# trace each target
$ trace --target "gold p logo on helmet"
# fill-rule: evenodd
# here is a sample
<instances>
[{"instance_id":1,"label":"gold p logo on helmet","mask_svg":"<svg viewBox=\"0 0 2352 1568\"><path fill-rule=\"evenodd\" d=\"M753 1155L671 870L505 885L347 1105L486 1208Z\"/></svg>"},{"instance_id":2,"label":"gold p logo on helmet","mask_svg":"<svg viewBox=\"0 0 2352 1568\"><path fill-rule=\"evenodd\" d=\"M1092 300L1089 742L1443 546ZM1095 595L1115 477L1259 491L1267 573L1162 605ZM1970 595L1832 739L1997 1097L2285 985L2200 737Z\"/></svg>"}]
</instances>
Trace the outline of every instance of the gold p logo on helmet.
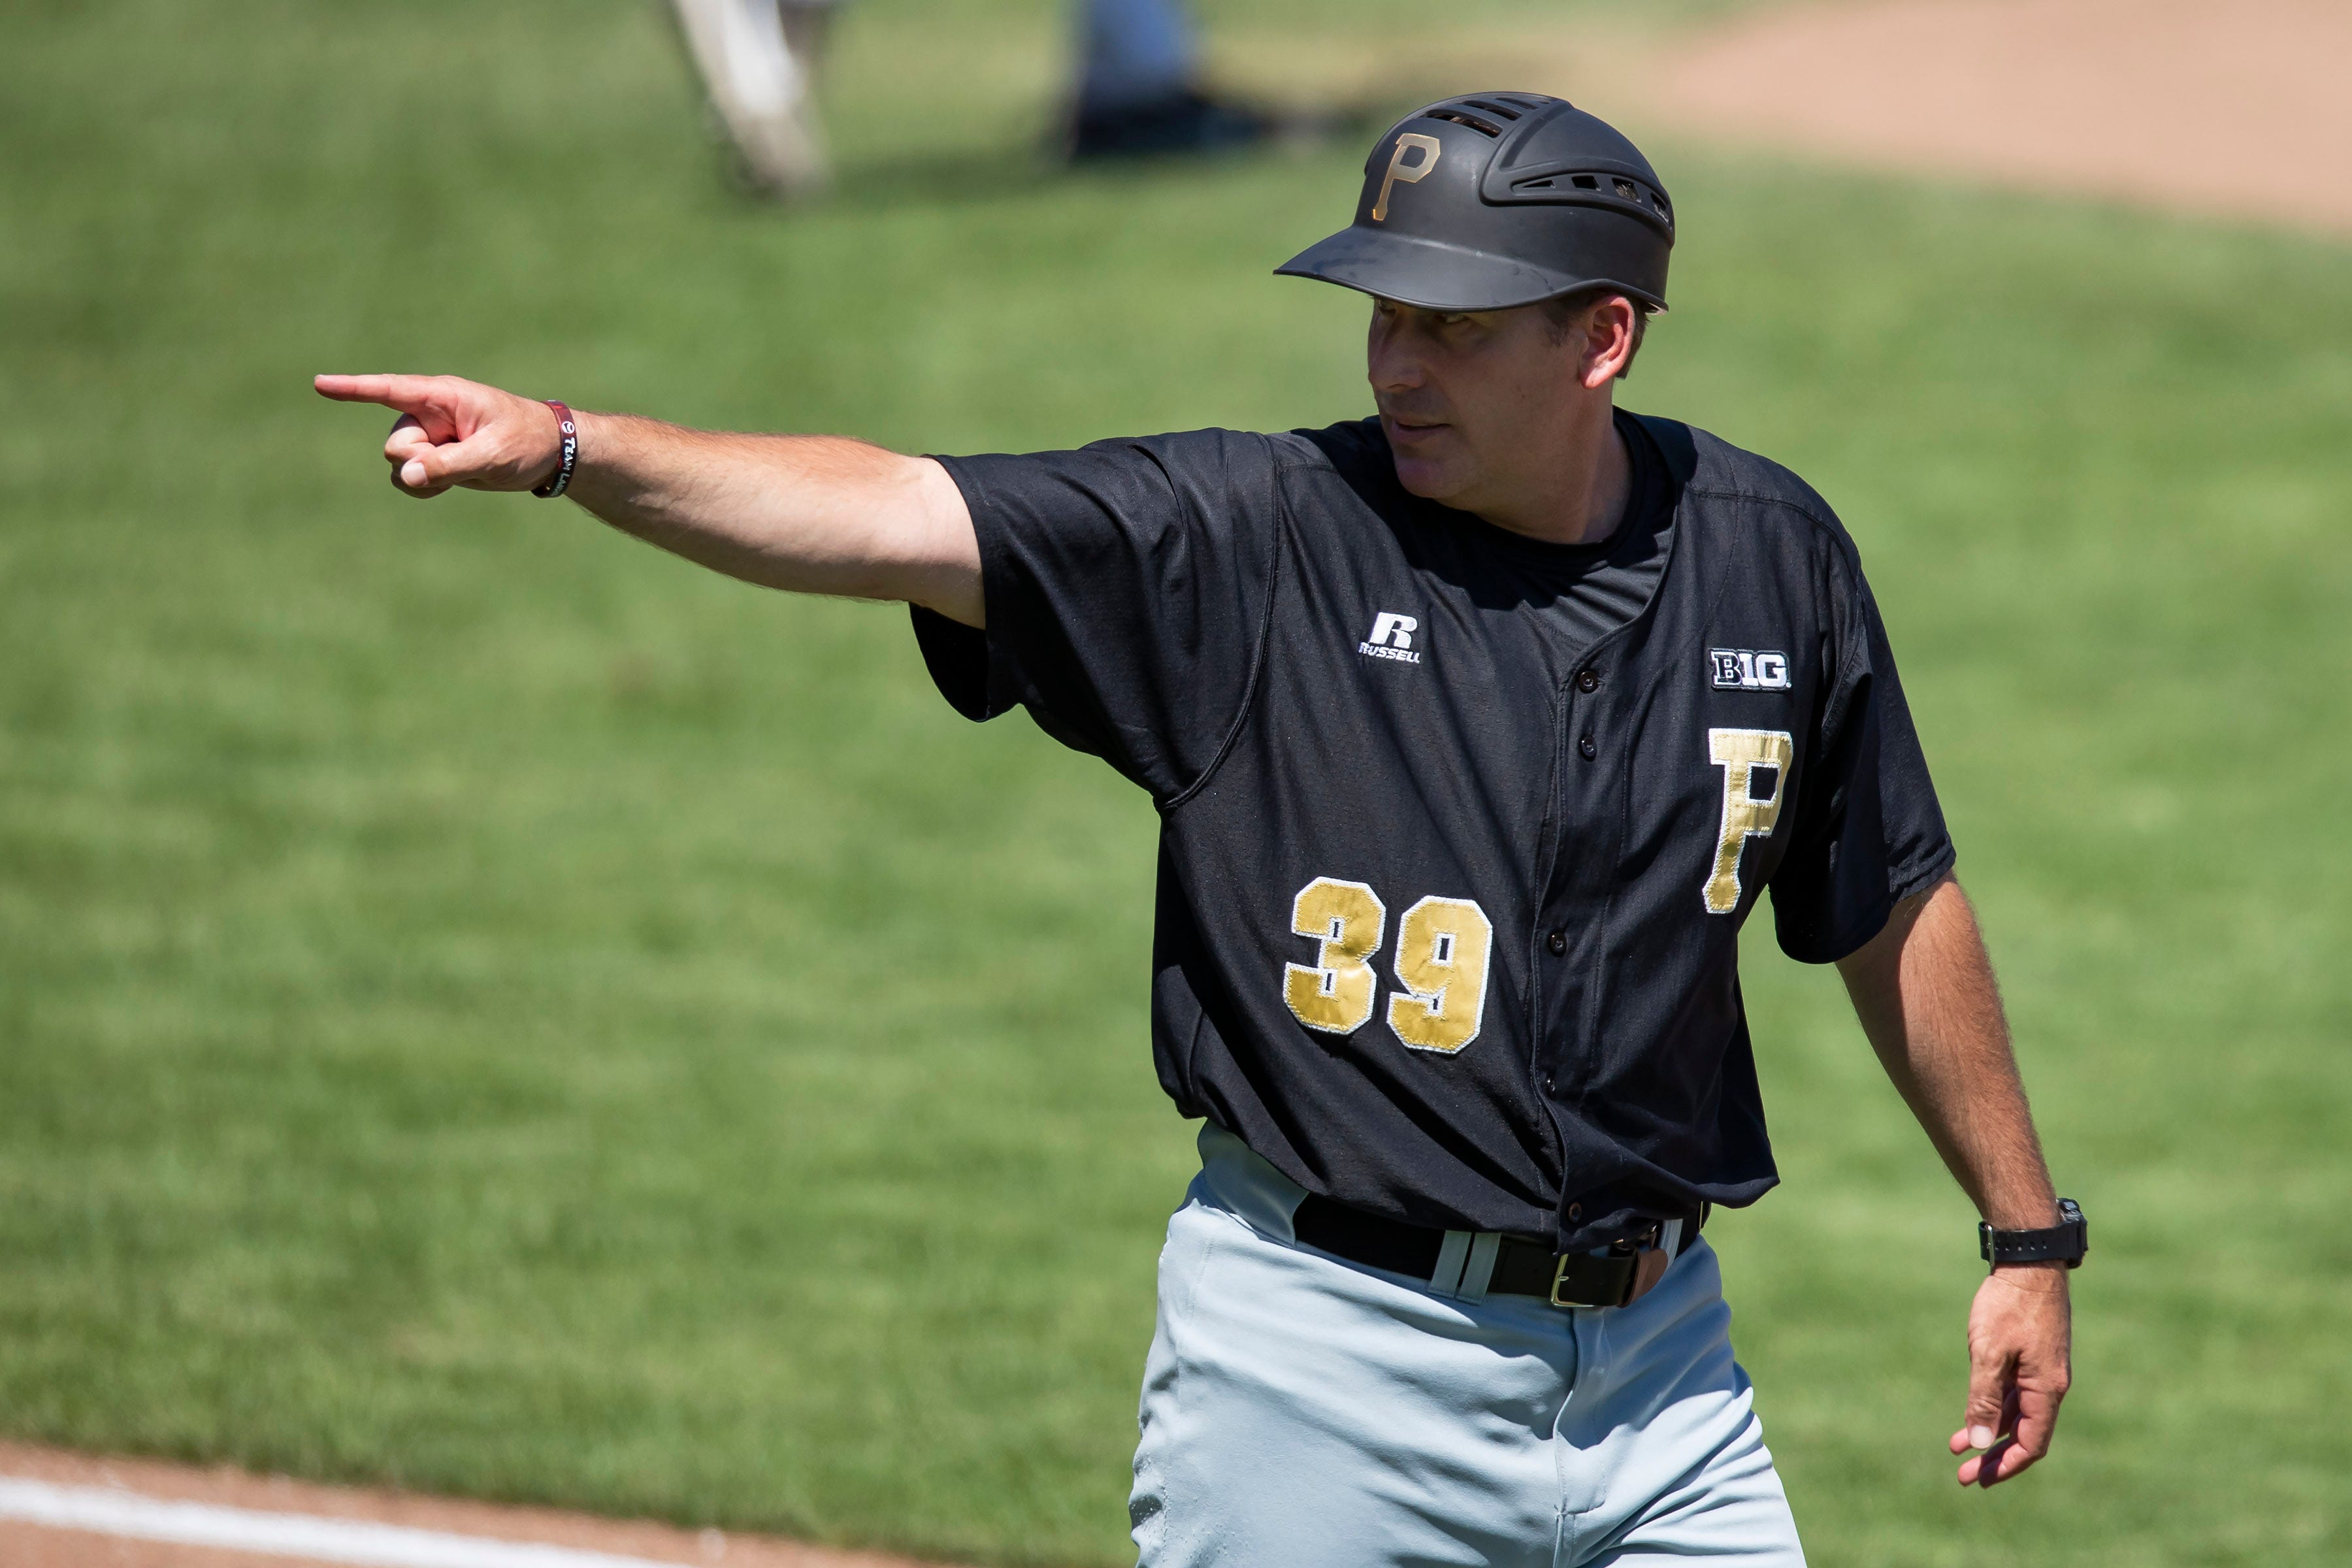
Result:
<instances>
[{"instance_id":1,"label":"gold p logo on helmet","mask_svg":"<svg viewBox=\"0 0 2352 1568\"><path fill-rule=\"evenodd\" d=\"M1419 183L1435 167L1443 147L1436 138L1426 134L1407 132L1397 137L1378 199L1370 215L1372 222L1385 222L1391 192L1396 182ZM1407 164L1404 160L1408 149L1419 149L1423 154L1418 163Z\"/></svg>"}]
</instances>

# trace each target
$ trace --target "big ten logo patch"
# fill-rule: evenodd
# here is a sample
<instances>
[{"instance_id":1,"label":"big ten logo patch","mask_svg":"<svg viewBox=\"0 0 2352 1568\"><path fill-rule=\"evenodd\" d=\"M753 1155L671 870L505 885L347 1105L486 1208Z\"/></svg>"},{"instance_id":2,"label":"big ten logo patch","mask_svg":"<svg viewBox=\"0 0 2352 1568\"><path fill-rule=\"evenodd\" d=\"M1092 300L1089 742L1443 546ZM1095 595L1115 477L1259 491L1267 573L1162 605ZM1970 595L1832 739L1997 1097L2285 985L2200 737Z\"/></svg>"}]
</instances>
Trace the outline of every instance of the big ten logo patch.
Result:
<instances>
[{"instance_id":1,"label":"big ten logo patch","mask_svg":"<svg viewBox=\"0 0 2352 1568\"><path fill-rule=\"evenodd\" d=\"M1713 688L1719 689L1786 690L1790 689L1789 660L1785 652L1717 648L1709 651Z\"/></svg>"}]
</instances>

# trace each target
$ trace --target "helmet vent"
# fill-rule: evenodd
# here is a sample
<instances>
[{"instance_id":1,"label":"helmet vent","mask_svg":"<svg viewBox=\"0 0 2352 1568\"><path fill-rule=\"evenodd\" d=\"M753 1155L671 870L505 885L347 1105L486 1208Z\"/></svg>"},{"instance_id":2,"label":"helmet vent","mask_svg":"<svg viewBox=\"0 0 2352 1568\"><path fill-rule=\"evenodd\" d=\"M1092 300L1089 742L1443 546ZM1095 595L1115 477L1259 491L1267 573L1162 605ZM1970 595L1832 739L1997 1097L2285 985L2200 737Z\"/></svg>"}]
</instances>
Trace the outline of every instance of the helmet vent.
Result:
<instances>
[{"instance_id":1,"label":"helmet vent","mask_svg":"<svg viewBox=\"0 0 2352 1568\"><path fill-rule=\"evenodd\" d=\"M1483 99L1464 100L1465 107L1485 110L1498 115L1507 121L1514 121L1521 116L1521 110L1508 106L1508 100L1499 101Z\"/></svg>"},{"instance_id":2,"label":"helmet vent","mask_svg":"<svg viewBox=\"0 0 2352 1568\"><path fill-rule=\"evenodd\" d=\"M1599 190L1599 184L1597 178L1590 174L1580 174L1572 176L1572 183L1577 188L1590 190Z\"/></svg>"},{"instance_id":3,"label":"helmet vent","mask_svg":"<svg viewBox=\"0 0 2352 1568\"><path fill-rule=\"evenodd\" d=\"M1496 124L1454 108L1427 110L1424 117L1460 124L1491 138L1499 138L1502 130Z\"/></svg>"},{"instance_id":4,"label":"helmet vent","mask_svg":"<svg viewBox=\"0 0 2352 1568\"><path fill-rule=\"evenodd\" d=\"M1555 182L1549 177L1515 181L1511 187L1514 191L1549 189L1554 187Z\"/></svg>"},{"instance_id":5,"label":"helmet vent","mask_svg":"<svg viewBox=\"0 0 2352 1568\"><path fill-rule=\"evenodd\" d=\"M1640 194L1633 183L1625 179L1620 178L1613 181L1614 191L1622 199L1638 202Z\"/></svg>"}]
</instances>

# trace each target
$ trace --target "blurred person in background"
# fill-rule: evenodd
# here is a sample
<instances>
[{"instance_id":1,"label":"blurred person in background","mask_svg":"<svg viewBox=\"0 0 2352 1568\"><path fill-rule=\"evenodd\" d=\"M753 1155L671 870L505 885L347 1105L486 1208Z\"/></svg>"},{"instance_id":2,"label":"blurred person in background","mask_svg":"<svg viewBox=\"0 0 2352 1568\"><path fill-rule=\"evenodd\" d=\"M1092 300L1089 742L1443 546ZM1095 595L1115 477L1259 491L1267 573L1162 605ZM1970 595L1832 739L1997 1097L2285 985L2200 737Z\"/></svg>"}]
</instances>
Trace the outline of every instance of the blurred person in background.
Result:
<instances>
[{"instance_id":1,"label":"blurred person in background","mask_svg":"<svg viewBox=\"0 0 2352 1568\"><path fill-rule=\"evenodd\" d=\"M1179 0L1080 0L1077 71L1059 149L1070 161L1210 152L1257 142L1276 128L1269 115L1213 96L1204 89L1197 34ZM784 198L812 193L827 183L827 158L814 87L838 0L672 0L683 38L714 110L755 187Z\"/></svg>"}]
</instances>

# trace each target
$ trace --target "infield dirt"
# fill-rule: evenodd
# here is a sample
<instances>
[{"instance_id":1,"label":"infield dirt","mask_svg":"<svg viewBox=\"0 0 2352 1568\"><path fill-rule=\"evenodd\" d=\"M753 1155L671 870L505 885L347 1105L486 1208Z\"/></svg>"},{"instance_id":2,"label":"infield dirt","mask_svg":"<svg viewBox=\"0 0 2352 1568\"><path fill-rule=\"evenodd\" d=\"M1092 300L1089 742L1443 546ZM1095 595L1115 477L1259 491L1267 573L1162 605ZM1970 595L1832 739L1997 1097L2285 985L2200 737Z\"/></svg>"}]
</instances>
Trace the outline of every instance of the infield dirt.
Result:
<instances>
[{"instance_id":1,"label":"infield dirt","mask_svg":"<svg viewBox=\"0 0 2352 1568\"><path fill-rule=\"evenodd\" d=\"M1677 44L1655 65L1654 111L1664 124L1878 169L2003 182L2038 195L2075 194L2334 233L2352 233L2352 98L2342 79L2352 53L2352 6L2332 0L1907 0L1769 8Z\"/></svg>"},{"instance_id":2,"label":"infield dirt","mask_svg":"<svg viewBox=\"0 0 2352 1568\"><path fill-rule=\"evenodd\" d=\"M199 1468L144 1460L94 1458L19 1444L0 1443L0 1479L33 1480L67 1488L100 1488L141 1498L401 1527L501 1542L559 1546L659 1563L727 1568L916 1568L904 1558L814 1547L743 1533L686 1530L646 1521L611 1520L575 1512L425 1497L387 1489L328 1487L222 1468ZM0 1520L0 1561L12 1568L279 1568L306 1559L149 1541Z\"/></svg>"}]
</instances>

